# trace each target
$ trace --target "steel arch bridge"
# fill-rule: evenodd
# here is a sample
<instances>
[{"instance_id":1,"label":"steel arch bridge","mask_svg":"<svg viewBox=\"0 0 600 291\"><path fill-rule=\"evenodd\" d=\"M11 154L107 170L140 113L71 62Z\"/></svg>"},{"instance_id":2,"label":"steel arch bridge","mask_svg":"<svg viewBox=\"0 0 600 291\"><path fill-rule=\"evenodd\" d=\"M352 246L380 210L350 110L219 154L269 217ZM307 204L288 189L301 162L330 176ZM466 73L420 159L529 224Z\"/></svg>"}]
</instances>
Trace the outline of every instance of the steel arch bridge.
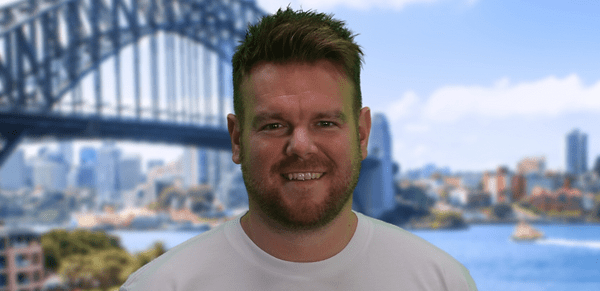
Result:
<instances>
[{"instance_id":1,"label":"steel arch bridge","mask_svg":"<svg viewBox=\"0 0 600 291\"><path fill-rule=\"evenodd\" d=\"M225 122L225 110L232 109L231 58L238 41L244 37L247 24L254 22L267 13L257 7L254 0L23 0L17 3L0 8L0 141L0 166L23 137L53 136L59 138L107 138L137 140L204 146L219 149L231 148Z\"/></svg>"}]
</instances>

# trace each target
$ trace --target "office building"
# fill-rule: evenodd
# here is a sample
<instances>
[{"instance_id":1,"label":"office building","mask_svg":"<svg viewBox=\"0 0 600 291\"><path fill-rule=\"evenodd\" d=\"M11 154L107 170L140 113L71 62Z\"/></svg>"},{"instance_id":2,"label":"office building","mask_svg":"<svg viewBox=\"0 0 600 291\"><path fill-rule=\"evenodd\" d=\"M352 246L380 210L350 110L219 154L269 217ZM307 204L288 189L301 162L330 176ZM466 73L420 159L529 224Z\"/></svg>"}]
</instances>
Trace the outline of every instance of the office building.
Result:
<instances>
[{"instance_id":1,"label":"office building","mask_svg":"<svg viewBox=\"0 0 600 291\"><path fill-rule=\"evenodd\" d=\"M569 133L566 138L566 170L568 174L575 175L579 175L587 172L587 134L581 132L577 129L575 129Z\"/></svg>"},{"instance_id":2,"label":"office building","mask_svg":"<svg viewBox=\"0 0 600 291\"><path fill-rule=\"evenodd\" d=\"M118 174L119 172L119 190L124 191L132 190L138 185L141 180L141 161L140 157L134 156L132 157L126 157L120 160L119 165Z\"/></svg>"},{"instance_id":3,"label":"office building","mask_svg":"<svg viewBox=\"0 0 600 291\"><path fill-rule=\"evenodd\" d=\"M17 229L0 227L0 290L14 291L21 290L41 290L44 278L44 258L39 234L30 230L22 229Z\"/></svg>"},{"instance_id":4,"label":"office building","mask_svg":"<svg viewBox=\"0 0 600 291\"><path fill-rule=\"evenodd\" d=\"M97 206L102 208L104 204L115 205L120 204L119 181L119 164L121 152L112 142L108 143L104 143L98 151L98 158L96 170L97 186Z\"/></svg>"},{"instance_id":5,"label":"office building","mask_svg":"<svg viewBox=\"0 0 600 291\"><path fill-rule=\"evenodd\" d=\"M393 164L391 154L391 138L388 123L383 114L375 114L372 120L372 124L368 146L368 154L367 159L363 160L358 183L354 191L353 209L370 216L378 218L385 212L394 208L395 204L393 181Z\"/></svg>"},{"instance_id":6,"label":"office building","mask_svg":"<svg viewBox=\"0 0 600 291\"><path fill-rule=\"evenodd\" d=\"M83 147L85 148L81 148L79 153L80 157L80 165L91 165L96 164L97 160L97 152L95 148L89 147Z\"/></svg>"},{"instance_id":7,"label":"office building","mask_svg":"<svg viewBox=\"0 0 600 291\"><path fill-rule=\"evenodd\" d=\"M55 159L47 159L39 157L33 161L33 187L39 187L51 191L62 191L66 189L67 185L67 178L69 169L67 165Z\"/></svg>"},{"instance_id":8,"label":"office building","mask_svg":"<svg viewBox=\"0 0 600 291\"><path fill-rule=\"evenodd\" d=\"M26 171L25 167L24 154L24 150L18 150L11 154L9 158L5 162L0 169L0 189L7 190L17 190L25 186Z\"/></svg>"}]
</instances>

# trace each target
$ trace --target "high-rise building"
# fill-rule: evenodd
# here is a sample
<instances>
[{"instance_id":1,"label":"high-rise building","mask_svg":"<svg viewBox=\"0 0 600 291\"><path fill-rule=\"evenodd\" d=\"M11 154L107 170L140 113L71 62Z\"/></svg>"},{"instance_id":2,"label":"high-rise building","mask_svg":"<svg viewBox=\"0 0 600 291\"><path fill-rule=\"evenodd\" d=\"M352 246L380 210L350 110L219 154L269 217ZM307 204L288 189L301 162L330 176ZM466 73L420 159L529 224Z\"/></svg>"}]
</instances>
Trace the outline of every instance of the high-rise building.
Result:
<instances>
[{"instance_id":1,"label":"high-rise building","mask_svg":"<svg viewBox=\"0 0 600 291\"><path fill-rule=\"evenodd\" d=\"M119 185L119 164L121 152L112 142L108 143L104 143L98 151L98 160L96 169L97 185L97 206L101 207L105 204L109 204L113 205L120 204Z\"/></svg>"},{"instance_id":2,"label":"high-rise building","mask_svg":"<svg viewBox=\"0 0 600 291\"><path fill-rule=\"evenodd\" d=\"M81 148L79 153L80 157L80 164L95 164L97 161L97 152L95 148L91 147L83 147L85 148Z\"/></svg>"},{"instance_id":3,"label":"high-rise building","mask_svg":"<svg viewBox=\"0 0 600 291\"><path fill-rule=\"evenodd\" d=\"M59 154L63 162L70 167L73 165L73 145L71 141L64 141L59 143Z\"/></svg>"},{"instance_id":4,"label":"high-rise building","mask_svg":"<svg viewBox=\"0 0 600 291\"><path fill-rule=\"evenodd\" d=\"M183 154L182 160L183 164L183 185L186 189L192 186L199 184L199 177L198 148L190 146L186 148Z\"/></svg>"},{"instance_id":5,"label":"high-rise building","mask_svg":"<svg viewBox=\"0 0 600 291\"><path fill-rule=\"evenodd\" d=\"M119 167L118 171L119 175L119 190L124 191L132 190L137 186L141 179L141 161L140 157L135 156L123 158L119 163Z\"/></svg>"},{"instance_id":6,"label":"high-rise building","mask_svg":"<svg viewBox=\"0 0 600 291\"><path fill-rule=\"evenodd\" d=\"M579 132L579 129L575 129L569 133L566 138L566 167L567 173L574 175L578 175L587 172L587 134Z\"/></svg>"},{"instance_id":7,"label":"high-rise building","mask_svg":"<svg viewBox=\"0 0 600 291\"><path fill-rule=\"evenodd\" d=\"M64 163L61 162L54 159L47 159L38 157L38 158L34 160L33 167L33 187L41 187L47 190L54 191L61 191L65 190L67 186L68 166Z\"/></svg>"},{"instance_id":8,"label":"high-rise building","mask_svg":"<svg viewBox=\"0 0 600 291\"><path fill-rule=\"evenodd\" d=\"M92 164L93 165L87 164L83 164L85 165L80 165L77 172L76 183L77 187L94 188L96 187L96 166Z\"/></svg>"},{"instance_id":9,"label":"high-rise building","mask_svg":"<svg viewBox=\"0 0 600 291\"><path fill-rule=\"evenodd\" d=\"M395 208L395 201L393 183L393 164L391 154L391 138L387 120L383 114L375 114L373 118L368 147L368 156L364 161L363 159L359 180L354 192L353 209L370 216L378 218L387 211Z\"/></svg>"},{"instance_id":10,"label":"high-rise building","mask_svg":"<svg viewBox=\"0 0 600 291\"><path fill-rule=\"evenodd\" d=\"M97 152L95 148L91 147L85 147L80 149L79 154L79 166L77 170L76 183L77 187L95 188L97 184L96 181L97 177L96 173L97 167Z\"/></svg>"},{"instance_id":11,"label":"high-rise building","mask_svg":"<svg viewBox=\"0 0 600 291\"><path fill-rule=\"evenodd\" d=\"M25 186L25 177L26 173L25 171L24 152L22 149L11 154L4 164L0 169L0 189L11 190L17 190L24 186Z\"/></svg>"}]
</instances>

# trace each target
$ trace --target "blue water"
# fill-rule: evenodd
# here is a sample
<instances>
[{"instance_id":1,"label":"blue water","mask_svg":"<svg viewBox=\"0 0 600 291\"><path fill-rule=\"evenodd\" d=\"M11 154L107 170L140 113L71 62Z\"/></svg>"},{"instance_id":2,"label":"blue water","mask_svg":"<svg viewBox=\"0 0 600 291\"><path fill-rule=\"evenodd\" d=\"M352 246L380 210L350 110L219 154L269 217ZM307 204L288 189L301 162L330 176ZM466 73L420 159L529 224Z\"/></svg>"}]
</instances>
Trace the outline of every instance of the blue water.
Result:
<instances>
[{"instance_id":1,"label":"blue water","mask_svg":"<svg viewBox=\"0 0 600 291\"><path fill-rule=\"evenodd\" d=\"M546 239L531 243L521 243L513 242L509 238L515 227L511 225L488 225L484 226L471 226L468 230L460 231L412 231L418 235L449 253L468 268L480 291L521 290L533 291L542 290L596 291L600 290L600 226L572 225L541 225L535 227L545 233Z\"/></svg>"},{"instance_id":2,"label":"blue water","mask_svg":"<svg viewBox=\"0 0 600 291\"><path fill-rule=\"evenodd\" d=\"M481 291L505 291L509 290L540 291L557 291L561 290L578 291L600 291L600 225L541 225L535 227L545 233L546 239L532 243L513 243L509 238L514 229L513 225L475 225L466 230L456 231L412 231L450 254L467 267ZM156 241L162 241L166 248L170 248L198 234L194 232L150 231L114 231L110 233L120 236L122 246L132 253L148 249Z\"/></svg>"}]
</instances>

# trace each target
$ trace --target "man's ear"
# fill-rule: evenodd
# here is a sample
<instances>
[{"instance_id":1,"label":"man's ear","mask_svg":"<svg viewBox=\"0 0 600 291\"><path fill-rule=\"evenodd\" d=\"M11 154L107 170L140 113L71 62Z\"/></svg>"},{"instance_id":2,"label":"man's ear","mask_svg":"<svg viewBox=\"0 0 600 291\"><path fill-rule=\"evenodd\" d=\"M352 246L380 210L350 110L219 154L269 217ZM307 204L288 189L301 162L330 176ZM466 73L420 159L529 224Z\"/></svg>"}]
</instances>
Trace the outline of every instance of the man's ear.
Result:
<instances>
[{"instance_id":1,"label":"man's ear","mask_svg":"<svg viewBox=\"0 0 600 291\"><path fill-rule=\"evenodd\" d=\"M234 163L239 164L241 163L240 154L240 126L241 124L237 118L237 116L233 114L227 114L227 123L232 145L232 159Z\"/></svg>"},{"instance_id":2,"label":"man's ear","mask_svg":"<svg viewBox=\"0 0 600 291\"><path fill-rule=\"evenodd\" d=\"M359 140L363 161L367 157L368 153L368 144L371 127L371 115L369 107L365 107L361 109L359 116L359 125L358 129L359 133Z\"/></svg>"}]
</instances>

